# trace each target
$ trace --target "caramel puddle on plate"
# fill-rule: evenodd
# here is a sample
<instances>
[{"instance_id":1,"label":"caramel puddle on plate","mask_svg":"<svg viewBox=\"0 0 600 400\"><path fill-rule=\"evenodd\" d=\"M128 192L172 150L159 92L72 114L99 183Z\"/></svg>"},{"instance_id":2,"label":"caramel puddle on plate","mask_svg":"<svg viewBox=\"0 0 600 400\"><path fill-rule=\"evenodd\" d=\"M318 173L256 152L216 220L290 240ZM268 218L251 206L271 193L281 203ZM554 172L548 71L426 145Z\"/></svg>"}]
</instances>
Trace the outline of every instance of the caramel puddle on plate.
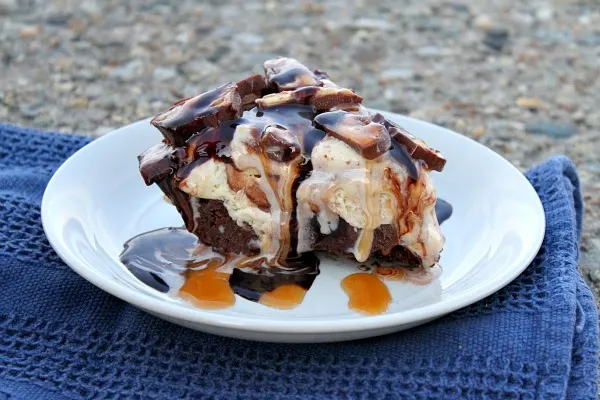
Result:
<instances>
[{"instance_id":1,"label":"caramel puddle on plate","mask_svg":"<svg viewBox=\"0 0 600 400\"><path fill-rule=\"evenodd\" d=\"M298 285L292 284L287 284L278 287L271 291L263 293L259 299L259 303L273 308L282 309L292 309L301 304L307 292L307 290Z\"/></svg>"},{"instance_id":2,"label":"caramel puddle on plate","mask_svg":"<svg viewBox=\"0 0 600 400\"><path fill-rule=\"evenodd\" d=\"M230 307L235 304L235 295L229 284L229 280L230 274L218 271L218 268L222 265L216 260L211 260L206 268L199 270L191 270L186 272L186 279L184 284L179 291L179 296L195 306L204 309L222 309Z\"/></svg>"},{"instance_id":3,"label":"caramel puddle on plate","mask_svg":"<svg viewBox=\"0 0 600 400\"><path fill-rule=\"evenodd\" d=\"M349 297L348 307L355 311L371 315L379 314L387 311L392 299L386 284L375 275L370 273L366 273L358 272L350 275L344 278L341 283L342 288Z\"/></svg>"}]
</instances>

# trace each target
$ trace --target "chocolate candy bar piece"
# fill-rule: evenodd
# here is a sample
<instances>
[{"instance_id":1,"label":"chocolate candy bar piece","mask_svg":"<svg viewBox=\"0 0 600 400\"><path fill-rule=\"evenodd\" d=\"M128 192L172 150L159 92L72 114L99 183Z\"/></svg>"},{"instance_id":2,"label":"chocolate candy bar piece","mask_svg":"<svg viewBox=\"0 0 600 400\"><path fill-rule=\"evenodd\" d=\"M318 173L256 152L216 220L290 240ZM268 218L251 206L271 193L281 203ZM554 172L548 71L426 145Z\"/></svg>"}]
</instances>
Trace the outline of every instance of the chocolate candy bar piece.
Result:
<instances>
[{"instance_id":1,"label":"chocolate candy bar piece","mask_svg":"<svg viewBox=\"0 0 600 400\"><path fill-rule=\"evenodd\" d=\"M227 182L231 189L236 192L242 190L252 202L253 202L260 208L267 211L270 209L270 205L266 196L260 187L255 177L237 169L231 164L226 165Z\"/></svg>"},{"instance_id":2,"label":"chocolate candy bar piece","mask_svg":"<svg viewBox=\"0 0 600 400\"><path fill-rule=\"evenodd\" d=\"M174 173L174 172L179 166L181 159L184 155L183 149L177 149L163 143L160 143L148 149L138 156L139 166L140 172L147 186L157 182Z\"/></svg>"},{"instance_id":3,"label":"chocolate candy bar piece","mask_svg":"<svg viewBox=\"0 0 600 400\"><path fill-rule=\"evenodd\" d=\"M423 161L427 166L429 170L442 171L445 165L446 160L439 151L431 148L422 140L417 138L411 134L402 127L388 120L380 114L373 115L373 121L383 124L387 129L391 136L394 142L398 143L404 146L408 153L413 159Z\"/></svg>"},{"instance_id":4,"label":"chocolate candy bar piece","mask_svg":"<svg viewBox=\"0 0 600 400\"><path fill-rule=\"evenodd\" d=\"M270 159L280 162L287 162L292 160L301 154L301 146L296 135L293 134L287 129L277 125L271 125L266 127L261 136L260 144L263 151Z\"/></svg>"},{"instance_id":5,"label":"chocolate candy bar piece","mask_svg":"<svg viewBox=\"0 0 600 400\"><path fill-rule=\"evenodd\" d=\"M315 106L316 110L328 110L334 107L344 104L358 104L362 103L362 97L358 95L349 89L337 87L320 87L311 99L309 103Z\"/></svg>"},{"instance_id":6,"label":"chocolate candy bar piece","mask_svg":"<svg viewBox=\"0 0 600 400\"><path fill-rule=\"evenodd\" d=\"M264 69L268 84L276 87L278 91L293 90L305 86L319 86L320 82L311 71L309 68L292 58L278 58L273 60L269 60L264 63Z\"/></svg>"},{"instance_id":7,"label":"chocolate candy bar piece","mask_svg":"<svg viewBox=\"0 0 600 400\"><path fill-rule=\"evenodd\" d=\"M262 98L256 100L256 104L261 108L267 108L282 104L296 103L301 104L309 104L315 106L316 110L320 111L324 111L343 104L360 104L363 98L350 90L345 88L333 87L325 87L309 86L290 91L286 91L267 95Z\"/></svg>"},{"instance_id":8,"label":"chocolate candy bar piece","mask_svg":"<svg viewBox=\"0 0 600 400\"><path fill-rule=\"evenodd\" d=\"M342 111L334 111L321 114L314 118L314 122L324 128L327 133L345 142L361 154L365 159L374 159L380 156L390 149L391 145L391 141L390 136L385 126L379 123L373 122L370 116L364 116Z\"/></svg>"},{"instance_id":9,"label":"chocolate candy bar piece","mask_svg":"<svg viewBox=\"0 0 600 400\"><path fill-rule=\"evenodd\" d=\"M237 85L239 94L242 100L242 105L246 108L251 108L254 104L255 100L262 97L263 93L267 88L267 84L264 77L258 74L255 74L239 81L236 85Z\"/></svg>"},{"instance_id":10,"label":"chocolate candy bar piece","mask_svg":"<svg viewBox=\"0 0 600 400\"><path fill-rule=\"evenodd\" d=\"M242 113L242 101L236 85L232 83L228 83L198 96L178 101L169 109L159 114L152 119L151 123L160 130L169 145L182 146L189 137L207 127L218 127L221 121L239 118Z\"/></svg>"}]
</instances>

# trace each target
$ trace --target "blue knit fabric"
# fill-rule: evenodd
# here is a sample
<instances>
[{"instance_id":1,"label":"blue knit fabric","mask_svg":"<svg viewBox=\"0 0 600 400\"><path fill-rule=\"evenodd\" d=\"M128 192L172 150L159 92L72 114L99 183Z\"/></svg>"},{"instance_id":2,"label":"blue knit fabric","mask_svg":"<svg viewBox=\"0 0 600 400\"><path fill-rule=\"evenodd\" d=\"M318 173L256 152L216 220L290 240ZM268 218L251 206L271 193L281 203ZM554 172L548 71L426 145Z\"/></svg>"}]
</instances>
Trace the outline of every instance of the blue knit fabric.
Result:
<instances>
[{"instance_id":1,"label":"blue knit fabric","mask_svg":"<svg viewBox=\"0 0 600 400\"><path fill-rule=\"evenodd\" d=\"M229 339L196 332L159 320L94 287L69 269L52 250L45 237L40 222L40 201L47 181L58 165L90 139L0 125L0 399L126 398L261 399L413 399L430 398L457 399L482 398L511 399L596 399L598 370L598 319L592 295L577 270L578 244L581 231L582 203L577 174L571 161L562 157L553 158L526 173L542 200L547 218L547 229L543 246L534 262L510 285L480 302L424 326L396 334L348 343L309 345L264 344Z\"/></svg>"}]
</instances>

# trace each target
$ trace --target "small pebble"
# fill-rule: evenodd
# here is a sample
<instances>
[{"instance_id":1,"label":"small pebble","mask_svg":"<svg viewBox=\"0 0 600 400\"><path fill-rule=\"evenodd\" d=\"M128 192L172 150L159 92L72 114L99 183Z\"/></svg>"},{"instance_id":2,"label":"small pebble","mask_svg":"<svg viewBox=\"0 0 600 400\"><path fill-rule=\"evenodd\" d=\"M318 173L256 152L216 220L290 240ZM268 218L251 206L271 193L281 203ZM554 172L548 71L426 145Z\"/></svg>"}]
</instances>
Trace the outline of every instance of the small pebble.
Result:
<instances>
[{"instance_id":1,"label":"small pebble","mask_svg":"<svg viewBox=\"0 0 600 400\"><path fill-rule=\"evenodd\" d=\"M419 31L439 31L442 27L442 25L437 21L436 20L429 17L421 17L423 18L418 18L413 21L414 23L415 28Z\"/></svg>"},{"instance_id":2,"label":"small pebble","mask_svg":"<svg viewBox=\"0 0 600 400\"><path fill-rule=\"evenodd\" d=\"M472 132L472 135L475 137L480 137L484 135L485 133L485 129L482 127L477 127L479 128L475 128Z\"/></svg>"},{"instance_id":3,"label":"small pebble","mask_svg":"<svg viewBox=\"0 0 600 400\"><path fill-rule=\"evenodd\" d=\"M466 125L464 120L462 119L457 119L454 123L454 129L457 131L463 131Z\"/></svg>"},{"instance_id":4,"label":"small pebble","mask_svg":"<svg viewBox=\"0 0 600 400\"><path fill-rule=\"evenodd\" d=\"M96 122L102 122L108 117L108 113L106 110L97 108L90 108L85 110L85 116L90 120Z\"/></svg>"},{"instance_id":5,"label":"small pebble","mask_svg":"<svg viewBox=\"0 0 600 400\"><path fill-rule=\"evenodd\" d=\"M48 15L45 20L45 22L49 25L54 25L58 26L67 24L71 16L69 14L61 13L55 13Z\"/></svg>"},{"instance_id":6,"label":"small pebble","mask_svg":"<svg viewBox=\"0 0 600 400\"><path fill-rule=\"evenodd\" d=\"M480 15L479 15L474 19L473 24L476 28L480 30L485 32L493 28L494 24L492 19L489 15L484 14Z\"/></svg>"},{"instance_id":7,"label":"small pebble","mask_svg":"<svg viewBox=\"0 0 600 400\"><path fill-rule=\"evenodd\" d=\"M69 29L78 34L82 34L83 33L87 30L88 26L87 22L85 20L81 19L74 19L76 20L71 20L68 25ZM110 30L104 33L106 34L101 36L102 37L107 37L111 35L112 30Z\"/></svg>"},{"instance_id":8,"label":"small pebble","mask_svg":"<svg viewBox=\"0 0 600 400\"><path fill-rule=\"evenodd\" d=\"M586 117L585 113L581 110L578 110L572 114L572 118L574 122L579 123L583 123L584 121L585 123Z\"/></svg>"},{"instance_id":9,"label":"small pebble","mask_svg":"<svg viewBox=\"0 0 600 400\"><path fill-rule=\"evenodd\" d=\"M33 39L37 37L40 32L40 30L39 26L34 25L36 26L30 26L24 27L20 29L19 34L22 38L29 39Z\"/></svg>"},{"instance_id":10,"label":"small pebble","mask_svg":"<svg viewBox=\"0 0 600 400\"><path fill-rule=\"evenodd\" d=\"M142 61L138 60L132 60L126 64L115 68L109 72L109 77L118 79L124 81L130 81L134 80L137 76L141 75L143 71L143 65Z\"/></svg>"},{"instance_id":11,"label":"small pebble","mask_svg":"<svg viewBox=\"0 0 600 400\"><path fill-rule=\"evenodd\" d=\"M508 42L509 36L509 31L505 28L496 27L487 31L485 36L483 40L483 43L492 49L498 51L502 51L505 46Z\"/></svg>"},{"instance_id":12,"label":"small pebble","mask_svg":"<svg viewBox=\"0 0 600 400\"><path fill-rule=\"evenodd\" d=\"M540 29L534 33L535 38L548 44L552 44L556 45L560 44L564 44L572 41L571 34L567 32L559 30L554 30Z\"/></svg>"},{"instance_id":13,"label":"small pebble","mask_svg":"<svg viewBox=\"0 0 600 400\"><path fill-rule=\"evenodd\" d=\"M66 69L71 68L74 62L72 58L64 57L59 57L52 62L53 65L60 69Z\"/></svg>"},{"instance_id":14,"label":"small pebble","mask_svg":"<svg viewBox=\"0 0 600 400\"><path fill-rule=\"evenodd\" d=\"M380 82L385 84L393 81L402 80L408 80L412 79L415 75L414 69L408 68L403 68L399 67L397 68L393 68L385 70L381 73Z\"/></svg>"},{"instance_id":15,"label":"small pebble","mask_svg":"<svg viewBox=\"0 0 600 400\"><path fill-rule=\"evenodd\" d=\"M176 77L178 74L175 68L158 67L154 69L153 74L153 78L159 81L167 81L172 79Z\"/></svg>"},{"instance_id":16,"label":"small pebble","mask_svg":"<svg viewBox=\"0 0 600 400\"><path fill-rule=\"evenodd\" d=\"M590 279L595 282L600 282L600 263L597 261L600 260L600 239L594 238L589 241L586 251L581 253L582 262L581 262L583 271L587 274Z\"/></svg>"},{"instance_id":17,"label":"small pebble","mask_svg":"<svg viewBox=\"0 0 600 400\"><path fill-rule=\"evenodd\" d=\"M562 139L567 138L572 136L577 132L574 126L566 124L561 124L549 122L535 122L525 124L525 131L529 133L536 134L542 134L554 138L558 139Z\"/></svg>"},{"instance_id":18,"label":"small pebble","mask_svg":"<svg viewBox=\"0 0 600 400\"><path fill-rule=\"evenodd\" d=\"M35 104L30 104L19 106L19 110L22 116L29 119L34 118L41 112L43 105L42 103L33 103Z\"/></svg>"},{"instance_id":19,"label":"small pebble","mask_svg":"<svg viewBox=\"0 0 600 400\"><path fill-rule=\"evenodd\" d=\"M448 48L444 48L435 46L424 46L418 48L416 52L419 55L425 57L430 57L449 56L454 54L454 51Z\"/></svg>"},{"instance_id":20,"label":"small pebble","mask_svg":"<svg viewBox=\"0 0 600 400\"><path fill-rule=\"evenodd\" d=\"M216 37L220 37L227 38L231 37L235 33L234 29L228 26L224 25L217 27L216 29L212 31L212 35Z\"/></svg>"},{"instance_id":21,"label":"small pebble","mask_svg":"<svg viewBox=\"0 0 600 400\"><path fill-rule=\"evenodd\" d=\"M311 14L321 14L326 11L325 10L325 6L321 4L314 2L311 1L307 2L302 2L301 9L303 12Z\"/></svg>"},{"instance_id":22,"label":"small pebble","mask_svg":"<svg viewBox=\"0 0 600 400\"><path fill-rule=\"evenodd\" d=\"M459 13L469 13L470 11L470 9L468 5L456 2L449 2L448 5L450 7Z\"/></svg>"},{"instance_id":23,"label":"small pebble","mask_svg":"<svg viewBox=\"0 0 600 400\"><path fill-rule=\"evenodd\" d=\"M542 22L546 22L552 19L554 15L554 11L552 8L548 7L542 7L538 9L537 8L535 15L537 20Z\"/></svg>"},{"instance_id":24,"label":"small pebble","mask_svg":"<svg viewBox=\"0 0 600 400\"><path fill-rule=\"evenodd\" d=\"M527 109L536 110L542 107L543 105L542 101L540 99L528 97L521 97L517 99L516 103L519 107Z\"/></svg>"},{"instance_id":25,"label":"small pebble","mask_svg":"<svg viewBox=\"0 0 600 400\"><path fill-rule=\"evenodd\" d=\"M71 100L67 103L69 107L74 108L84 108L88 107L89 102L88 98L84 97L80 98L76 98Z\"/></svg>"},{"instance_id":26,"label":"small pebble","mask_svg":"<svg viewBox=\"0 0 600 400\"><path fill-rule=\"evenodd\" d=\"M378 18L360 18L355 21L351 27L355 29L374 30L391 30L393 27L393 25L384 19Z\"/></svg>"},{"instance_id":27,"label":"small pebble","mask_svg":"<svg viewBox=\"0 0 600 400\"><path fill-rule=\"evenodd\" d=\"M595 32L595 33L584 35L578 38L577 41L579 43L586 46L600 46L600 32Z\"/></svg>"},{"instance_id":28,"label":"small pebble","mask_svg":"<svg viewBox=\"0 0 600 400\"><path fill-rule=\"evenodd\" d=\"M7 15L14 10L17 6L17 0L0 0L0 15Z\"/></svg>"},{"instance_id":29,"label":"small pebble","mask_svg":"<svg viewBox=\"0 0 600 400\"><path fill-rule=\"evenodd\" d=\"M257 46L261 45L264 41L264 37L260 35L248 33L244 33L242 34L236 35L236 40L237 40L245 45L250 46Z\"/></svg>"}]
</instances>

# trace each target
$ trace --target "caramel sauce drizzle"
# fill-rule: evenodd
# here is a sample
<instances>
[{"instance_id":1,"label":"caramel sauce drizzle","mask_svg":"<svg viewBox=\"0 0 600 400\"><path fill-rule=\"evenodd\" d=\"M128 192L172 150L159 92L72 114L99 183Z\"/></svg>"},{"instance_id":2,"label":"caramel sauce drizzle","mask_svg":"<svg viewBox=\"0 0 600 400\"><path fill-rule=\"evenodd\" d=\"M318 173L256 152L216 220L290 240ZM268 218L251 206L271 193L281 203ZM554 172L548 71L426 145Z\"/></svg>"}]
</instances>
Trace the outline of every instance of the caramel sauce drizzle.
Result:
<instances>
[{"instance_id":1,"label":"caramel sauce drizzle","mask_svg":"<svg viewBox=\"0 0 600 400\"><path fill-rule=\"evenodd\" d=\"M376 276L372 274L359 272L349 275L342 280L341 285L343 289L349 297L348 307L354 311L370 315L381 314L387 310L392 300L391 295L386 285Z\"/></svg>"},{"instance_id":2,"label":"caramel sauce drizzle","mask_svg":"<svg viewBox=\"0 0 600 400\"><path fill-rule=\"evenodd\" d=\"M219 271L221 264L217 258L209 261L207 266L203 269L199 270L191 270L187 272L185 282L179 291L179 296L190 303L199 308L206 309L221 309L230 307L235 304L235 295L229 284L229 273Z\"/></svg>"},{"instance_id":3,"label":"caramel sauce drizzle","mask_svg":"<svg viewBox=\"0 0 600 400\"><path fill-rule=\"evenodd\" d=\"M294 308L301 304L307 292L307 290L298 285L292 284L284 285L278 287L272 291L266 292L259 298L259 303L269 307L286 310Z\"/></svg>"}]
</instances>

